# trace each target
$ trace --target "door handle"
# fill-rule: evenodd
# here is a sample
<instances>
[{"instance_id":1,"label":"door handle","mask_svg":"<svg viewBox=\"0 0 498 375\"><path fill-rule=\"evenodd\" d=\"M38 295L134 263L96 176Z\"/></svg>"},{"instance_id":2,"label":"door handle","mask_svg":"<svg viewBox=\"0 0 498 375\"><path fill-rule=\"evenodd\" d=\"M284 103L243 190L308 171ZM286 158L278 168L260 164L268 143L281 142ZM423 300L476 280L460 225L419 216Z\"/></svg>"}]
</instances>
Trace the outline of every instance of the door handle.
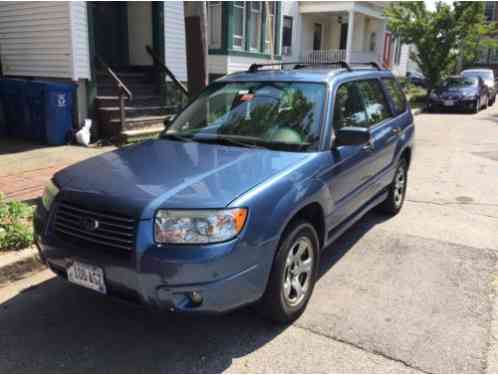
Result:
<instances>
[{"instance_id":1,"label":"door handle","mask_svg":"<svg viewBox=\"0 0 498 375\"><path fill-rule=\"evenodd\" d=\"M392 133L396 134L396 135L400 134L401 130L401 128L397 127L393 128L392 129Z\"/></svg>"},{"instance_id":2,"label":"door handle","mask_svg":"<svg viewBox=\"0 0 498 375\"><path fill-rule=\"evenodd\" d=\"M370 152L374 150L375 146L374 147L374 142L371 140L369 140L366 144L362 145L362 150L368 151Z\"/></svg>"}]
</instances>

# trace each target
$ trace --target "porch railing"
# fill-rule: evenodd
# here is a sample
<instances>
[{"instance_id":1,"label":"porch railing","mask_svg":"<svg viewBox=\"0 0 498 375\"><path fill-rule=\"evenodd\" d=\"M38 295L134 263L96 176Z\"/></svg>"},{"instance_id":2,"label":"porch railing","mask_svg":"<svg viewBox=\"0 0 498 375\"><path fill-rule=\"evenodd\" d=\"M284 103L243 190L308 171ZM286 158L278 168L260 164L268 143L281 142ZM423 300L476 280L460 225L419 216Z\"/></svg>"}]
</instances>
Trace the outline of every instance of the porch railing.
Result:
<instances>
[{"instance_id":1,"label":"porch railing","mask_svg":"<svg viewBox=\"0 0 498 375\"><path fill-rule=\"evenodd\" d=\"M104 61L100 56L96 55L94 56L107 73L113 80L115 84L119 90L119 101L120 119L121 127L124 128L126 119L125 108L125 100L132 100L133 96L132 92L130 90L122 81L117 75Z\"/></svg>"},{"instance_id":2,"label":"porch railing","mask_svg":"<svg viewBox=\"0 0 498 375\"><path fill-rule=\"evenodd\" d=\"M155 66L161 70L175 83L176 87L180 89L181 92L188 97L188 91L186 87L180 82L169 68L163 62L161 58L159 58L159 57L151 46L145 46L145 48L150 56L154 62L154 66Z\"/></svg>"},{"instance_id":3,"label":"porch railing","mask_svg":"<svg viewBox=\"0 0 498 375\"><path fill-rule=\"evenodd\" d=\"M307 52L302 55L300 60L306 63L311 64L318 64L335 63L341 61L347 61L348 57L347 54L347 50L343 49L331 49L329 50L315 50ZM357 63L380 62L380 57L376 52L368 51L358 51L354 50L350 52L350 56L349 61L352 62Z\"/></svg>"}]
</instances>

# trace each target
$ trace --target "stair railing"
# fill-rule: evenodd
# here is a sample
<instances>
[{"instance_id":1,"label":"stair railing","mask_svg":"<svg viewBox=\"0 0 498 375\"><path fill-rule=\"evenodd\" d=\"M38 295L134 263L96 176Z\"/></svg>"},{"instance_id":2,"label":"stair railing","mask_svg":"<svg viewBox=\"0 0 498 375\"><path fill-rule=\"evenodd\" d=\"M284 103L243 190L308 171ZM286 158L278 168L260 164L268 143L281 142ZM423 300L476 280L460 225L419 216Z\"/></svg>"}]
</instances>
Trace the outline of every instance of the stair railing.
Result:
<instances>
[{"instance_id":1,"label":"stair railing","mask_svg":"<svg viewBox=\"0 0 498 375\"><path fill-rule=\"evenodd\" d=\"M110 67L110 66L106 64L100 56L96 55L96 60L100 63L107 73L114 81L119 90L119 100L120 118L121 128L123 129L125 125L126 116L125 109L125 99L132 100L133 96L132 92L128 88L117 75Z\"/></svg>"},{"instance_id":2,"label":"stair railing","mask_svg":"<svg viewBox=\"0 0 498 375\"><path fill-rule=\"evenodd\" d=\"M155 66L163 71L175 84L182 92L182 93L188 97L188 91L186 87L181 83L171 71L162 61L153 49L148 44L145 49L152 58Z\"/></svg>"}]
</instances>

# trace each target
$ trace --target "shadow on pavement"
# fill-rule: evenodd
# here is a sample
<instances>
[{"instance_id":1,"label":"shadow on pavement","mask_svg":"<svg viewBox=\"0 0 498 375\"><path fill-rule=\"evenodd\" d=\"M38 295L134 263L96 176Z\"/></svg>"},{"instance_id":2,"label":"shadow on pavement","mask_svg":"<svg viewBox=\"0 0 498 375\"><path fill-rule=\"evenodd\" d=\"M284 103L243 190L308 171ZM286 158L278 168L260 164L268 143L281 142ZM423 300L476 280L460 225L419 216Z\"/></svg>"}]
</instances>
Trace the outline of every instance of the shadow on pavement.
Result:
<instances>
[{"instance_id":1,"label":"shadow on pavement","mask_svg":"<svg viewBox=\"0 0 498 375\"><path fill-rule=\"evenodd\" d=\"M110 299L79 287L69 285L65 281L54 278L26 290L0 305L0 373L17 372L177 372L188 373L198 372L217 373L230 367L234 359L242 357L262 347L285 330L286 326L277 326L259 317L253 309L246 308L224 316L181 316L152 311ZM375 214L369 214L322 254L320 276L322 276L341 259L358 240L374 226L386 218Z\"/></svg>"},{"instance_id":2,"label":"shadow on pavement","mask_svg":"<svg viewBox=\"0 0 498 375\"><path fill-rule=\"evenodd\" d=\"M30 142L25 140L10 138L0 137L0 155L9 154L21 153L37 149L43 148L48 146L38 143Z\"/></svg>"}]
</instances>

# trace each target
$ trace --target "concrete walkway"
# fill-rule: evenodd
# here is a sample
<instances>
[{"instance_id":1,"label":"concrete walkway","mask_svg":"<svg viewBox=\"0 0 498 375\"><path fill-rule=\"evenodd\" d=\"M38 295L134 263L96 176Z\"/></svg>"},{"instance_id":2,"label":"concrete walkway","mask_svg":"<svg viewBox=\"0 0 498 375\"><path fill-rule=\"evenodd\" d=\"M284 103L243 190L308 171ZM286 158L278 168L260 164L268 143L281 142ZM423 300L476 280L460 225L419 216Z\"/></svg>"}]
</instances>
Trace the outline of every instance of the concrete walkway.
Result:
<instances>
[{"instance_id":1,"label":"concrete walkway","mask_svg":"<svg viewBox=\"0 0 498 375\"><path fill-rule=\"evenodd\" d=\"M77 146L66 146L50 147L31 143L24 141L4 138L0 140L0 192L4 193L8 199L15 199L23 201L29 201L37 198L42 194L44 186L54 173L63 168L74 163L113 149L112 146L88 148Z\"/></svg>"}]
</instances>

